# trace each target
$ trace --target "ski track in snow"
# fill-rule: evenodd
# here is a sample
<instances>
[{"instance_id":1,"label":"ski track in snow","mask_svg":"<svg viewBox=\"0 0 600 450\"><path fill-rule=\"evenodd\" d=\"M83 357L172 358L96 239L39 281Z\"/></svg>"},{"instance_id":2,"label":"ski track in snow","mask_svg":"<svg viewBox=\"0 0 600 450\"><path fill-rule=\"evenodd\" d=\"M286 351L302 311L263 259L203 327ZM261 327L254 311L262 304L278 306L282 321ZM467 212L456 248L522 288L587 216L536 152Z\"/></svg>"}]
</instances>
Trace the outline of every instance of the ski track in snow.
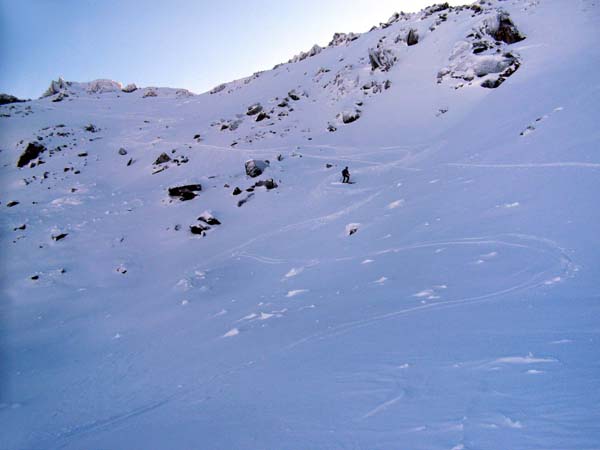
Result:
<instances>
[{"instance_id":1,"label":"ski track in snow","mask_svg":"<svg viewBox=\"0 0 600 450\"><path fill-rule=\"evenodd\" d=\"M398 402L403 399L405 395L404 390L401 394L379 405L362 416L361 420L367 419L376 415L384 411Z\"/></svg>"},{"instance_id":2,"label":"ski track in snow","mask_svg":"<svg viewBox=\"0 0 600 450\"><path fill-rule=\"evenodd\" d=\"M511 169L546 168L577 168L600 169L600 163L570 162L554 162L550 163L504 164L481 164L459 163L449 163L448 166L468 168L488 168Z\"/></svg>"},{"instance_id":3,"label":"ski track in snow","mask_svg":"<svg viewBox=\"0 0 600 450\"><path fill-rule=\"evenodd\" d=\"M389 320L405 315L430 310L436 310L492 301L510 293L520 292L546 285L547 280L556 274L555 269L548 269L535 274L526 281L498 291L476 296L436 302L402 309L394 312L378 315L364 319L352 321L335 326L326 331L313 334L297 341L287 346L285 350L290 350L298 346L314 341L320 341L345 334L360 328L371 326L385 320ZM468 245L489 245L515 247L527 249L545 254L555 262L559 261L562 268L561 277L570 278L577 269L564 250L551 241L534 236L518 235L505 236L505 239L511 237L521 240L528 240L546 246L541 249L535 246L517 242L512 242L490 238L467 238L462 240L413 244L405 247L389 249L376 254L384 254L392 252L399 252L412 249L445 246ZM356 258L361 260L365 256Z\"/></svg>"}]
</instances>

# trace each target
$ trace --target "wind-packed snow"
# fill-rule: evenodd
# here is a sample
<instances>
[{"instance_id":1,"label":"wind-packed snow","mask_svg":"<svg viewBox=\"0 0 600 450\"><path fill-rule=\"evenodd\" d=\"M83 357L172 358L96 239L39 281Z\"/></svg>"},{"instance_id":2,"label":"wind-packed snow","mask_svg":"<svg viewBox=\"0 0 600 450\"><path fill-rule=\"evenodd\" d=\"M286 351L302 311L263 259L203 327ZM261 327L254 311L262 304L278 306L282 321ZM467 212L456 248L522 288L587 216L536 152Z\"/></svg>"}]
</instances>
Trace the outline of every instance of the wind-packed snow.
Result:
<instances>
[{"instance_id":1,"label":"wind-packed snow","mask_svg":"<svg viewBox=\"0 0 600 450\"><path fill-rule=\"evenodd\" d=\"M364 35L336 35L333 45L304 53L292 62L195 96L184 90L161 88L125 89L118 82L53 83L54 93L35 101L0 106L1 251L0 356L0 449L184 449L598 449L600 441L599 379L600 177L598 88L600 4L593 0L493 0L473 8L429 9L417 14L399 15ZM496 42L483 32L503 9L526 39L516 43ZM16 163L30 142L40 142L46 149L20 169ZM246 176L246 161L268 161L257 178ZM386 55L387 68L373 67L369 57L377 47ZM419 36L418 44L408 46L405 39L412 28ZM353 184L341 183L341 170L348 165ZM345 124L344 112L359 116Z\"/></svg>"}]
</instances>

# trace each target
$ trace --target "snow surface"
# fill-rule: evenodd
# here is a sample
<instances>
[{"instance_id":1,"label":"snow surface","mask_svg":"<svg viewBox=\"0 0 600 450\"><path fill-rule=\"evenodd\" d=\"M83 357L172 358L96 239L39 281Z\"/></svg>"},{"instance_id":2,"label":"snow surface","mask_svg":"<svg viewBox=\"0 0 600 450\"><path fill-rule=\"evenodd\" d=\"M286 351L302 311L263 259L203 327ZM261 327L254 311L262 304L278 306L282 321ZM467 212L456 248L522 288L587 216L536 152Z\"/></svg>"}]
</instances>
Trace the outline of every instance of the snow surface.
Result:
<instances>
[{"instance_id":1,"label":"snow surface","mask_svg":"<svg viewBox=\"0 0 600 450\"><path fill-rule=\"evenodd\" d=\"M59 94L0 108L1 245L0 364L0 449L204 448L209 449L598 449L600 445L599 248L600 137L598 84L600 7L595 0L496 0L482 4L482 14L466 8L396 17L387 25L302 56L293 62L197 96L175 89L142 88L130 93L105 88L113 83L71 84L68 97L53 103ZM480 81L437 80L458 42L497 14L498 6L506 10L527 39L506 47L520 57L521 68L496 89L481 88ZM28 142L39 139L49 150L41 155L44 164L18 169L15 163ZM371 70L368 54L380 44L397 59L388 71ZM168 187L201 183L197 197L184 202L168 195ZM261 178L247 179L243 165L249 158L271 161ZM203 236L189 233L205 210L220 221ZM260 101L269 117L257 123L246 108ZM410 48L400 38L414 27L421 41ZM361 118L347 125L337 118L342 111L358 111ZM271 177L279 187L246 189ZM339 183L346 165L355 184ZM172 158L168 163L153 165L163 151ZM361 224L351 236L347 226Z\"/></svg>"}]
</instances>

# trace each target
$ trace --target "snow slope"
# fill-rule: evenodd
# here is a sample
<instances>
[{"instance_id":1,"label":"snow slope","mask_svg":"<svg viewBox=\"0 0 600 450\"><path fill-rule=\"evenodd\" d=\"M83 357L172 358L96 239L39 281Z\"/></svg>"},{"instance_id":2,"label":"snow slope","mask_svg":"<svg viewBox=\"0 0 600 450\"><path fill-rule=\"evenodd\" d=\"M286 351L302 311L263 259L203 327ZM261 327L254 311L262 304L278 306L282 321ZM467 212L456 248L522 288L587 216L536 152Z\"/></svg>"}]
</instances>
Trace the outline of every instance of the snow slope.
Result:
<instances>
[{"instance_id":1,"label":"snow slope","mask_svg":"<svg viewBox=\"0 0 600 450\"><path fill-rule=\"evenodd\" d=\"M598 51L600 7L594 0L496 0L478 3L482 9L460 8L397 17L354 40L343 40L278 67L197 96L181 90L146 88L127 93L109 81L60 86L48 98L0 107L1 249L0 355L0 449L200 448L205 449L599 449L600 443L598 322L600 265L597 193L600 189ZM506 11L526 39L515 43L494 42L484 30L498 18L498 7ZM16 167L18 157L33 140L48 148L32 166ZM168 195L169 187L201 183L196 197L184 202ZM202 236L189 232L205 211L221 221ZM270 160L264 175L250 180L243 165L249 159ZM505 70L518 59L519 69L494 90L480 86ZM374 70L368 55L375 51L392 66ZM349 166L355 185L340 184L342 167ZM274 189L248 187L270 177L279 185ZM492 49L473 54L474 41L491 41ZM405 41L410 29L418 31L419 44L408 46ZM245 114L257 102L269 118ZM164 152L172 161L152 164ZM345 124L343 119L358 112L358 120Z\"/></svg>"}]
</instances>

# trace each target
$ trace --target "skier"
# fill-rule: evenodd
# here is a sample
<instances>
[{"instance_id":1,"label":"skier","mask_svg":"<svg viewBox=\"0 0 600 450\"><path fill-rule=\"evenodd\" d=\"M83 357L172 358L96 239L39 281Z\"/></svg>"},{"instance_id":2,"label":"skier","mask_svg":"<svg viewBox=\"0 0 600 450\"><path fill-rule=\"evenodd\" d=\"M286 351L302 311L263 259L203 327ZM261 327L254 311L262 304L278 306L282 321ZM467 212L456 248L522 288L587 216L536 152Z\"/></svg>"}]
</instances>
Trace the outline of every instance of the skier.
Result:
<instances>
[{"instance_id":1,"label":"skier","mask_svg":"<svg viewBox=\"0 0 600 450\"><path fill-rule=\"evenodd\" d=\"M350 183L350 174L347 166L343 169L342 174L343 178L342 183Z\"/></svg>"}]
</instances>

